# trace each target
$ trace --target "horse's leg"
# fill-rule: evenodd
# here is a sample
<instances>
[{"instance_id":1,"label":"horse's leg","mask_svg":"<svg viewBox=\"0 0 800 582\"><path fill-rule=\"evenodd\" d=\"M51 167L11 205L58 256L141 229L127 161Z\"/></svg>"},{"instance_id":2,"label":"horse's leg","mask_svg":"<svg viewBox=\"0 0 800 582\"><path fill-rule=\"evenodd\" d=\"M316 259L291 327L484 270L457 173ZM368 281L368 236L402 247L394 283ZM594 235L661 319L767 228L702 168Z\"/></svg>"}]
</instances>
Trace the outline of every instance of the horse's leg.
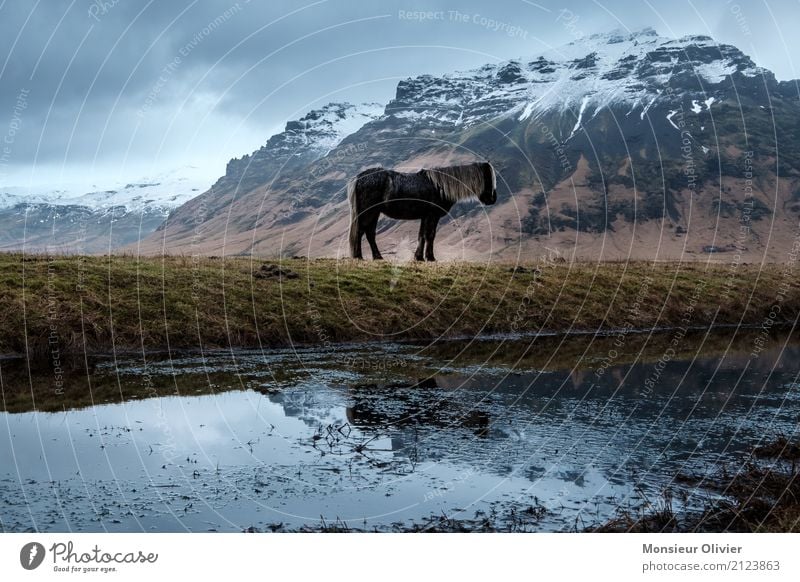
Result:
<instances>
[{"instance_id":1,"label":"horse's leg","mask_svg":"<svg viewBox=\"0 0 800 582\"><path fill-rule=\"evenodd\" d=\"M439 217L435 216L431 216L426 222L425 236L426 242L426 248L425 257L427 261L435 261L433 250L434 243Z\"/></svg>"},{"instance_id":2,"label":"horse's leg","mask_svg":"<svg viewBox=\"0 0 800 582\"><path fill-rule=\"evenodd\" d=\"M361 225L360 217L357 217L355 223L350 229L356 229L351 232L352 258L357 259L363 259L362 248L362 238L364 231Z\"/></svg>"},{"instance_id":3,"label":"horse's leg","mask_svg":"<svg viewBox=\"0 0 800 582\"><path fill-rule=\"evenodd\" d=\"M418 238L418 245L416 250L414 254L414 259L417 261L424 261L424 252L425 236L426 218L422 218L420 222L420 226Z\"/></svg>"},{"instance_id":4,"label":"horse's leg","mask_svg":"<svg viewBox=\"0 0 800 582\"><path fill-rule=\"evenodd\" d=\"M347 187L347 195L350 207L350 225L349 229L348 242L350 249L350 256L354 259L363 259L361 244L361 240L363 232L361 225L361 219L359 209L362 204L363 194L358 187L358 178L354 178L349 181Z\"/></svg>"},{"instance_id":5,"label":"horse's leg","mask_svg":"<svg viewBox=\"0 0 800 582\"><path fill-rule=\"evenodd\" d=\"M373 260L380 260L383 258L380 253L376 243L376 228L380 213L376 211L374 215L370 214L364 224L364 231L372 252Z\"/></svg>"}]
</instances>

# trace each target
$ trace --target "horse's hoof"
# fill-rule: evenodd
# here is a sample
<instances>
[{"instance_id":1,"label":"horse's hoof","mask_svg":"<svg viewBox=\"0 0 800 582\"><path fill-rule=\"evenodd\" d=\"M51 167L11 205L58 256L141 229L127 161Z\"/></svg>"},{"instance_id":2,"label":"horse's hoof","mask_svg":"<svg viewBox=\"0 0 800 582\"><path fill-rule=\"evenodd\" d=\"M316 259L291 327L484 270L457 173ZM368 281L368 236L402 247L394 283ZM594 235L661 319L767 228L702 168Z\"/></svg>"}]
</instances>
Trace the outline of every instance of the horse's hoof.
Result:
<instances>
[{"instance_id":1,"label":"horse's hoof","mask_svg":"<svg viewBox=\"0 0 800 582\"><path fill-rule=\"evenodd\" d=\"M373 257L373 260L378 261L383 260L383 257L379 255Z\"/></svg>"}]
</instances>

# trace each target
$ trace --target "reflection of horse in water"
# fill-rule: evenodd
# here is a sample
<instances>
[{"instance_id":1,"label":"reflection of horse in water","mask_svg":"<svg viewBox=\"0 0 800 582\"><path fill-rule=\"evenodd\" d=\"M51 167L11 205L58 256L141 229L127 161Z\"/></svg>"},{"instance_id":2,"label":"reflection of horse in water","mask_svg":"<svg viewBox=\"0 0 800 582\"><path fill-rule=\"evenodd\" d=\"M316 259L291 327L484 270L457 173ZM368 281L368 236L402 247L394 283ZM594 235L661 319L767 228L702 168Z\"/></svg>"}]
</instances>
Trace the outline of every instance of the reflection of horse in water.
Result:
<instances>
[{"instance_id":1,"label":"reflection of horse in water","mask_svg":"<svg viewBox=\"0 0 800 582\"><path fill-rule=\"evenodd\" d=\"M417 399L415 392L419 390L440 389L434 376L413 383L394 383L383 385L371 384L352 387L350 392L355 402L345 410L348 421L354 426L371 429L392 427L399 428L419 426L430 426L440 428L469 428L477 435L483 437L488 435L490 424L489 414L446 398L433 399L429 398Z\"/></svg>"}]
</instances>

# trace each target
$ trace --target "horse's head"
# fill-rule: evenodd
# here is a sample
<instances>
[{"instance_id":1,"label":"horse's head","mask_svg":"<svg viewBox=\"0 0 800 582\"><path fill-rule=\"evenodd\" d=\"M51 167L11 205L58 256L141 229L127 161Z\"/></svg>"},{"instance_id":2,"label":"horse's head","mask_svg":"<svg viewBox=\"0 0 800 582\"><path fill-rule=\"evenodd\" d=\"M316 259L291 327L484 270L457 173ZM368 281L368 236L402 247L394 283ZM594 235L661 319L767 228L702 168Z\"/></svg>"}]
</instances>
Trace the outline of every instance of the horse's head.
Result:
<instances>
[{"instance_id":1,"label":"horse's head","mask_svg":"<svg viewBox=\"0 0 800 582\"><path fill-rule=\"evenodd\" d=\"M496 175L494 169L488 161L480 164L483 171L484 180L483 181L484 187L478 198L480 202L486 205L491 205L495 203L497 199L496 184Z\"/></svg>"}]
</instances>

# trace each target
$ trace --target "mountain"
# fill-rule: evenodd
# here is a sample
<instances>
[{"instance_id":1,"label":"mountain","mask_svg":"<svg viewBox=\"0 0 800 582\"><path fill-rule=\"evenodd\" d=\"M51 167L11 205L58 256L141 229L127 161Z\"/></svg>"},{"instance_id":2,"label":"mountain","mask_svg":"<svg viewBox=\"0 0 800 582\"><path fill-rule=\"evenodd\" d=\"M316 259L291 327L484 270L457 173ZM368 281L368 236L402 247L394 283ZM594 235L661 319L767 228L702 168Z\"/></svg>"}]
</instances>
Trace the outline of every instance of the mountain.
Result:
<instances>
[{"instance_id":1,"label":"mountain","mask_svg":"<svg viewBox=\"0 0 800 582\"><path fill-rule=\"evenodd\" d=\"M232 186L240 190L253 186L259 186L281 174L294 170L299 170L327 155L349 135L357 131L367 123L381 116L383 108L380 104L370 103L355 105L348 103L331 103L318 110L313 110L298 120L288 122L284 131L273 136L268 140L267 144L252 154L230 161L226 169L226 174L216 185L217 190Z\"/></svg>"},{"instance_id":2,"label":"mountain","mask_svg":"<svg viewBox=\"0 0 800 582\"><path fill-rule=\"evenodd\" d=\"M187 166L131 182L123 182L100 189L95 186L39 187L0 187L0 250L24 250L32 252L62 252L103 253L134 243L153 232L164 221L171 211L206 190L209 182L201 168Z\"/></svg>"},{"instance_id":3,"label":"mountain","mask_svg":"<svg viewBox=\"0 0 800 582\"><path fill-rule=\"evenodd\" d=\"M442 258L487 259L541 256L545 246L586 259L704 258L722 253L750 260L786 260L800 216L800 103L797 82L781 82L734 46L719 44L706 35L666 39L649 28L632 33L615 32L585 37L539 56L489 64L474 70L437 76L423 75L399 82L394 99L379 110L335 103L290 124L257 152L229 163L226 173L210 190L173 211L159 230L141 243L145 252L195 252L233 254L334 256L346 253L344 234L349 220L344 191L346 180L365 167L379 165L407 170L488 158L499 172L499 204L483 209L476 203L458 205L437 236L437 254ZM415 244L417 224L381 220L378 241L385 255L408 259Z\"/></svg>"}]
</instances>

